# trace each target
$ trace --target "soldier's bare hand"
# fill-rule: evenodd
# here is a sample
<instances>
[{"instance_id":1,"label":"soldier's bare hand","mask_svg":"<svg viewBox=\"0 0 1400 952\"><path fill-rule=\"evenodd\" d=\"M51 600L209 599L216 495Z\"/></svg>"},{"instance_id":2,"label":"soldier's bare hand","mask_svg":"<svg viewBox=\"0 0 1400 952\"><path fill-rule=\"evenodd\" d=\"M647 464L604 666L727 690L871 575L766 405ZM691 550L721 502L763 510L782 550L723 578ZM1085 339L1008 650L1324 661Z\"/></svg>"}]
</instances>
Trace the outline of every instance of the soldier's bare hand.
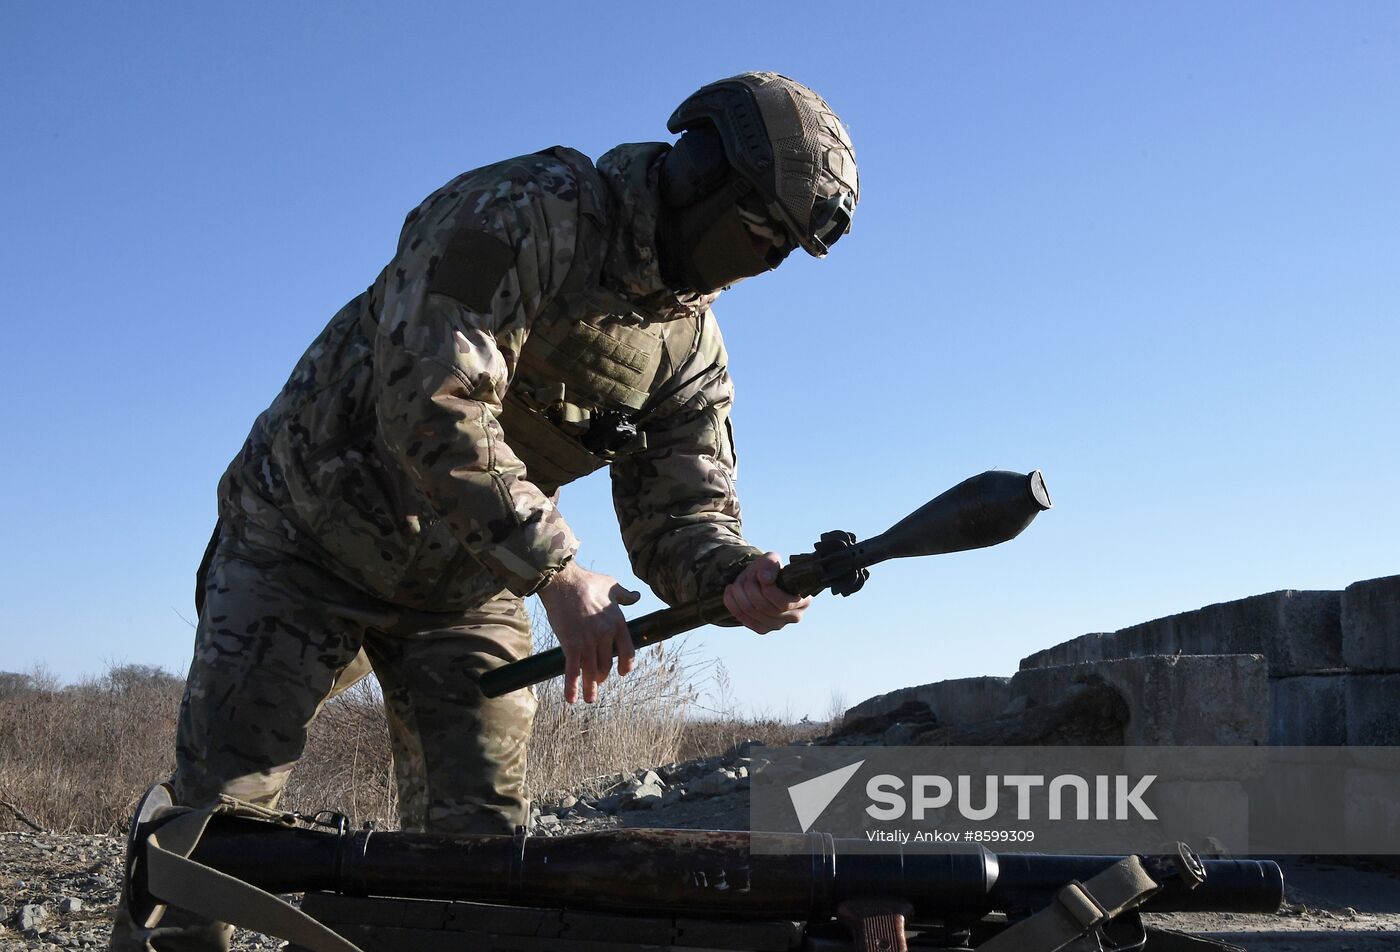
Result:
<instances>
[{"instance_id":1,"label":"soldier's bare hand","mask_svg":"<svg viewBox=\"0 0 1400 952\"><path fill-rule=\"evenodd\" d=\"M724 605L741 624L760 634L768 633L800 620L811 601L811 596L793 596L775 584L782 562L777 553L768 552L749 563L735 580L724 591Z\"/></svg>"},{"instance_id":2,"label":"soldier's bare hand","mask_svg":"<svg viewBox=\"0 0 1400 952\"><path fill-rule=\"evenodd\" d=\"M597 699L597 686L610 675L614 653L617 657L619 675L626 675L633 667L635 650L620 606L636 604L641 594L626 589L612 576L587 570L570 561L538 594L565 656L565 701L571 704L577 700L581 678L583 699L590 704Z\"/></svg>"}]
</instances>

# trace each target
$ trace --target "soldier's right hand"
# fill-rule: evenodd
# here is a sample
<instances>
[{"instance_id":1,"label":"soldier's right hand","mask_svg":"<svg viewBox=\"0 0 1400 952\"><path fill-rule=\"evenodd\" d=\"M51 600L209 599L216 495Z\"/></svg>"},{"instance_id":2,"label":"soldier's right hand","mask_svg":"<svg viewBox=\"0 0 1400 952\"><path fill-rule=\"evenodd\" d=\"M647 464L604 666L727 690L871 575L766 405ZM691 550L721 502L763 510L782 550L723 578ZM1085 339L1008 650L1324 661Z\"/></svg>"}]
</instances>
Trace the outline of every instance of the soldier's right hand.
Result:
<instances>
[{"instance_id":1,"label":"soldier's right hand","mask_svg":"<svg viewBox=\"0 0 1400 952\"><path fill-rule=\"evenodd\" d=\"M641 594L626 589L614 577L589 571L571 560L538 594L565 656L565 700L572 705L578 698L580 676L582 680L584 701L592 704L597 698L597 687L610 675L613 655L617 655L619 675L625 675L632 669L635 652L620 606L636 604Z\"/></svg>"}]
</instances>

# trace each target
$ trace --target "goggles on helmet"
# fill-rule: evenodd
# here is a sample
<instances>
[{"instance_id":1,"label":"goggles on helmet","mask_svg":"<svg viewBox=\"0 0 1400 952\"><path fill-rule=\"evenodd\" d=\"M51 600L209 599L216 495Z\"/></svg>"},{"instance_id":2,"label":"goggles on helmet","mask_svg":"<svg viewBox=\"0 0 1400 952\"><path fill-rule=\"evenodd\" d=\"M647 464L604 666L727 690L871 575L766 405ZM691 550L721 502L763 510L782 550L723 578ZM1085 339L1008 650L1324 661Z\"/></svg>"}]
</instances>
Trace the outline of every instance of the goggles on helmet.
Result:
<instances>
[{"instance_id":1,"label":"goggles on helmet","mask_svg":"<svg viewBox=\"0 0 1400 952\"><path fill-rule=\"evenodd\" d=\"M841 191L822 199L818 199L813 208L811 237L812 243L820 247L821 254L825 254L842 236L851 230L851 223L855 207L854 197L850 192Z\"/></svg>"}]
</instances>

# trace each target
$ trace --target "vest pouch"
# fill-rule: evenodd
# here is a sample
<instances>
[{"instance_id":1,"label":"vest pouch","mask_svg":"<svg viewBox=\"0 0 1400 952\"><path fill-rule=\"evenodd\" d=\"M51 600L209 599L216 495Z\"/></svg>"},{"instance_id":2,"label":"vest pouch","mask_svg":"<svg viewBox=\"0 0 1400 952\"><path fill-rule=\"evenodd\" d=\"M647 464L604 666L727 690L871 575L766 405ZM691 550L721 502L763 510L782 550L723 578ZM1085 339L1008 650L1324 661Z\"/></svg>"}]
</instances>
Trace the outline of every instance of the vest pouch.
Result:
<instances>
[{"instance_id":1,"label":"vest pouch","mask_svg":"<svg viewBox=\"0 0 1400 952\"><path fill-rule=\"evenodd\" d=\"M544 385L564 383L569 402L591 408L613 409L642 407L659 368L664 348L662 332L641 319L604 314L595 317L569 318L566 306L557 317L541 319L531 331L521 352L513 389L523 384L533 391Z\"/></svg>"},{"instance_id":2,"label":"vest pouch","mask_svg":"<svg viewBox=\"0 0 1400 952\"><path fill-rule=\"evenodd\" d=\"M607 465L607 460L593 454L583 447L578 438L567 433L553 424L512 389L507 393L499 419L508 444L525 466L527 476L545 495L552 495L558 488Z\"/></svg>"},{"instance_id":3,"label":"vest pouch","mask_svg":"<svg viewBox=\"0 0 1400 952\"><path fill-rule=\"evenodd\" d=\"M594 414L604 411L635 412L644 406L662 363L665 346L661 330L638 318L603 315L580 318L567 316L572 309L564 306L557 315L544 318L533 328L522 349L515 378L504 400L500 419L507 442L526 466L527 477L547 494L608 464L607 456L590 452L582 442L583 426L558 426L547 418L538 394L561 389L563 401Z\"/></svg>"}]
</instances>

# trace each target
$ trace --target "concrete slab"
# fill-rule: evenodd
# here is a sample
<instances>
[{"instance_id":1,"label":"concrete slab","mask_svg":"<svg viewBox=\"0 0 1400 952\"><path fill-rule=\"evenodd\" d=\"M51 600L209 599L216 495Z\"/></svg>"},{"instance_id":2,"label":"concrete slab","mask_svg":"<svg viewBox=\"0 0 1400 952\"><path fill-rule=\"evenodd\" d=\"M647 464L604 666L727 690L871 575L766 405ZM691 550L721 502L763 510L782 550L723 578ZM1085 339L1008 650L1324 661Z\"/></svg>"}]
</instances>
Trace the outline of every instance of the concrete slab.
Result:
<instances>
[{"instance_id":1,"label":"concrete slab","mask_svg":"<svg viewBox=\"0 0 1400 952\"><path fill-rule=\"evenodd\" d=\"M1133 658L1021 670L1010 681L1012 695L1023 695L1041 705L1063 695L1073 683L1097 675L1117 689L1126 700L1132 717L1125 731L1125 743L1131 746L1186 745L1215 746L1252 746L1266 743L1269 735L1268 665L1259 655L1185 655Z\"/></svg>"},{"instance_id":2,"label":"concrete slab","mask_svg":"<svg viewBox=\"0 0 1400 952\"><path fill-rule=\"evenodd\" d=\"M989 719L999 715L1012 698L1009 689L1010 679L1002 677L974 677L959 679L952 679L901 689L868 699L853 707L844 714L843 721L848 723L861 718L881 716L911 702L925 703L942 726L960 725Z\"/></svg>"},{"instance_id":3,"label":"concrete slab","mask_svg":"<svg viewBox=\"0 0 1400 952\"><path fill-rule=\"evenodd\" d=\"M1271 675L1277 677L1340 669L1342 663L1340 613L1341 593L1334 591L1301 591L1285 590L1217 604L1123 629L1114 634L1108 649L1116 658L1158 654L1259 654L1268 659Z\"/></svg>"},{"instance_id":4,"label":"concrete slab","mask_svg":"<svg viewBox=\"0 0 1400 952\"><path fill-rule=\"evenodd\" d=\"M1353 674L1346 677L1346 701L1347 743L1352 745L1373 746L1400 746L1400 674Z\"/></svg>"},{"instance_id":5,"label":"concrete slab","mask_svg":"<svg viewBox=\"0 0 1400 952\"><path fill-rule=\"evenodd\" d=\"M1317 806L1346 803L1346 770L1330 771L1315 769L1315 760L1300 747L1298 761L1291 763L1278 760L1277 749L1269 751L1270 768L1266 775L1250 779L1245 784L1249 797L1252 821L1257 824L1251 831L1255 841L1279 843L1280 832L1289 828L1287 839L1301 851L1321 854L1336 853L1347 837L1347 821L1343 811Z\"/></svg>"},{"instance_id":6,"label":"concrete slab","mask_svg":"<svg viewBox=\"0 0 1400 952\"><path fill-rule=\"evenodd\" d=\"M1400 575L1355 582L1343 592L1341 602L1341 622L1344 663L1353 670L1376 672L1400 672Z\"/></svg>"},{"instance_id":7,"label":"concrete slab","mask_svg":"<svg viewBox=\"0 0 1400 952\"><path fill-rule=\"evenodd\" d=\"M1155 655L1260 654L1268 658L1273 676L1289 676L1342 669L1341 592L1285 590L1217 604L1151 621L1110 633L1085 635L1029 656L1020 663L1021 670L1052 665Z\"/></svg>"},{"instance_id":8,"label":"concrete slab","mask_svg":"<svg viewBox=\"0 0 1400 952\"><path fill-rule=\"evenodd\" d=\"M1034 653L1021 660L1018 667L1022 670L1033 668L1047 667L1103 660L1109 657L1105 652L1105 640L1112 638L1112 633L1098 632L1086 634Z\"/></svg>"},{"instance_id":9,"label":"concrete slab","mask_svg":"<svg viewBox=\"0 0 1400 952\"><path fill-rule=\"evenodd\" d=\"M1269 683L1269 744L1276 746L1336 746L1347 744L1346 690L1346 676L1338 674L1274 678Z\"/></svg>"},{"instance_id":10,"label":"concrete slab","mask_svg":"<svg viewBox=\"0 0 1400 952\"><path fill-rule=\"evenodd\" d=\"M1389 771L1349 770L1346 777L1346 813L1347 839L1350 844L1382 841L1393 842L1400 837L1400 800L1395 785L1395 772Z\"/></svg>"},{"instance_id":11,"label":"concrete slab","mask_svg":"<svg viewBox=\"0 0 1400 952\"><path fill-rule=\"evenodd\" d=\"M1160 782L1154 786L1152 801L1156 806L1159 818L1167 829L1202 829L1208 831L1198 840L1187 844L1198 852L1211 853L1222 847L1233 855L1250 855L1250 800L1244 784L1233 780Z\"/></svg>"}]
</instances>

